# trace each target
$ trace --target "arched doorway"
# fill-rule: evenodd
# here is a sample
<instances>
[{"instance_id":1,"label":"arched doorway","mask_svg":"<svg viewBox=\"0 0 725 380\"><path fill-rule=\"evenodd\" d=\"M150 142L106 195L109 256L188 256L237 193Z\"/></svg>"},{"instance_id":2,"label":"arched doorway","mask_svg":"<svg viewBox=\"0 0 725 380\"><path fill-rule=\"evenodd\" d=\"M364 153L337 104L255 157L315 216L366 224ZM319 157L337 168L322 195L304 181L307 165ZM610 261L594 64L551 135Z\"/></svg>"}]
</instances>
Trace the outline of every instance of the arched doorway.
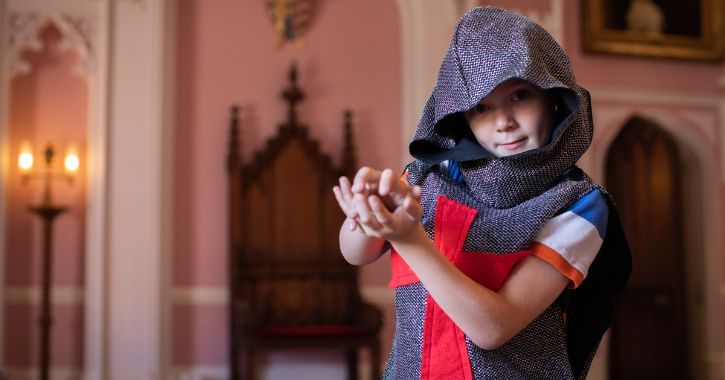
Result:
<instances>
[{"instance_id":1,"label":"arched doorway","mask_svg":"<svg viewBox=\"0 0 725 380\"><path fill-rule=\"evenodd\" d=\"M633 117L623 128L611 146L606 159L606 184L616 203L633 254L633 273L616 309L610 344L610 378L619 380L648 378L667 379L688 379L701 377L690 363L697 357L692 353L702 348L700 334L693 330L692 318L697 285L696 273L702 273L702 268L696 268L702 259L687 256L696 249L688 249L689 239L683 222L692 175L674 138L656 124L643 118Z\"/></svg>"}]
</instances>

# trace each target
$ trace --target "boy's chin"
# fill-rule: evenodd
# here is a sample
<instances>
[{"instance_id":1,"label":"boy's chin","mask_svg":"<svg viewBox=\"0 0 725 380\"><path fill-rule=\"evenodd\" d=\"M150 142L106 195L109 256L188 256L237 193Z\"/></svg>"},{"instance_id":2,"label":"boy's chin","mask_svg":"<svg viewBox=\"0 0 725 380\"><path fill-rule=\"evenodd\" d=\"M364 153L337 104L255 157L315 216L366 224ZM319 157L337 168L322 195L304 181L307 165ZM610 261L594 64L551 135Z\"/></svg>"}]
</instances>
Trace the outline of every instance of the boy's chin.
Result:
<instances>
[{"instance_id":1,"label":"boy's chin","mask_svg":"<svg viewBox=\"0 0 725 380\"><path fill-rule=\"evenodd\" d=\"M493 153L497 158L512 156L532 149L530 148L523 148L511 149L499 148L495 150L494 149Z\"/></svg>"},{"instance_id":2,"label":"boy's chin","mask_svg":"<svg viewBox=\"0 0 725 380\"><path fill-rule=\"evenodd\" d=\"M539 147L524 146L514 149L509 149L501 148L491 151L497 158L508 157L520 154L529 151L537 149Z\"/></svg>"}]
</instances>

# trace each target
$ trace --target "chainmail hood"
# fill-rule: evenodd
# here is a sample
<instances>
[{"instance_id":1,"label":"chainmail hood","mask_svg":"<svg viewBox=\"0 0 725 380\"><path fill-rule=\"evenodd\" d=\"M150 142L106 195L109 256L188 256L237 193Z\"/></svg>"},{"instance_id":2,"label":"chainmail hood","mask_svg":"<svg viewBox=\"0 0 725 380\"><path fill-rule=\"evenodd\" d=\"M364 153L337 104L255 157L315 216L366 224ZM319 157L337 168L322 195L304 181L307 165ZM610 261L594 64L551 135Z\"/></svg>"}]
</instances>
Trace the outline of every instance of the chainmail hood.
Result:
<instances>
[{"instance_id":1,"label":"chainmail hood","mask_svg":"<svg viewBox=\"0 0 725 380\"><path fill-rule=\"evenodd\" d=\"M461 162L462 173L468 186L481 202L491 207L508 208L543 192L561 179L589 147L593 135L589 94L585 89L577 85L567 56L559 45L542 27L525 17L497 8L486 7L473 9L463 16L456 28L447 53L440 68L437 82L423 109L422 116L410 147L410 152L417 160L416 165L420 171L411 171L410 183L417 183L424 179L427 169L445 160L456 160ZM477 142L466 122L462 113L472 108L502 82L513 78L523 79L550 92L557 103L559 110L550 142L543 147L506 157L496 157Z\"/></svg>"}]
</instances>

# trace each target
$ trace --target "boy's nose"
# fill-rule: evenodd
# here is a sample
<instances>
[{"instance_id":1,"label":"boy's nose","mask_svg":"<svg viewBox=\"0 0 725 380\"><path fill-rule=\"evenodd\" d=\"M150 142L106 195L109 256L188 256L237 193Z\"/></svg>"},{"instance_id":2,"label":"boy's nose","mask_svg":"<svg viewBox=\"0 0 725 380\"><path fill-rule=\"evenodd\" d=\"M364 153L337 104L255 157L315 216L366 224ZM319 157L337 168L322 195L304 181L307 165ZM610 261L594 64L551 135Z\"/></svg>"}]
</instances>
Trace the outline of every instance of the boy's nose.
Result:
<instances>
[{"instance_id":1,"label":"boy's nose","mask_svg":"<svg viewBox=\"0 0 725 380\"><path fill-rule=\"evenodd\" d=\"M504 109L500 109L496 111L496 119L495 119L497 131L506 131L516 127L516 123L512 114L508 110Z\"/></svg>"}]
</instances>

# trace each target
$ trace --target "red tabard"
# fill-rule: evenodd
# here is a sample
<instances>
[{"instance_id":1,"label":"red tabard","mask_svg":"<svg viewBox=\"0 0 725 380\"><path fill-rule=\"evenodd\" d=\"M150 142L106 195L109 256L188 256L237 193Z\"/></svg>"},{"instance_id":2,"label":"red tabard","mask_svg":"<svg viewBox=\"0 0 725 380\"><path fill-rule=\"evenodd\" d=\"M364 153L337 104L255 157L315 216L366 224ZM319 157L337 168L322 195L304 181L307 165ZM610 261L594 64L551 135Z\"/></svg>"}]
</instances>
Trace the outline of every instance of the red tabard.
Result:
<instances>
[{"instance_id":1,"label":"red tabard","mask_svg":"<svg viewBox=\"0 0 725 380\"><path fill-rule=\"evenodd\" d=\"M523 251L505 255L479 252L461 252L468 232L478 211L440 195L437 202L434 230L435 244L445 257L470 278L496 292L503 284L516 264L529 255L531 251ZM421 379L473 379L464 334L428 294L424 325L421 370ZM391 253L392 267L392 279L389 284L390 287L397 287L416 283L420 281L398 253L393 249Z\"/></svg>"}]
</instances>

